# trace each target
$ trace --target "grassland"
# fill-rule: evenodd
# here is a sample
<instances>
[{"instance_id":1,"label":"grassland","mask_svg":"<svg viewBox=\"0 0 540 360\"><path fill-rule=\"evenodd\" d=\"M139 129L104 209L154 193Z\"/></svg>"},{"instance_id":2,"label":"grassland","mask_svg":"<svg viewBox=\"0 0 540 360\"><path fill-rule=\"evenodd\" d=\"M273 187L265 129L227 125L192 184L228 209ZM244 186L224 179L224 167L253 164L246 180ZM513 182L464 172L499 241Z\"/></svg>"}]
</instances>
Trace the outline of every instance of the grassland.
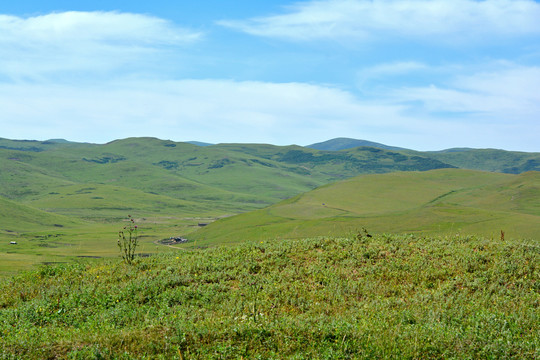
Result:
<instances>
[{"instance_id":1,"label":"grassland","mask_svg":"<svg viewBox=\"0 0 540 360\"><path fill-rule=\"evenodd\" d=\"M300 240L252 241L240 245L158 255L138 260L133 267L111 259L95 264L76 264L48 266L0 282L0 350L3 359L287 359L369 359L373 358L458 359L482 358L531 359L540 357L538 306L540 302L539 264L540 252L537 242L507 239L503 241L467 236L434 237L377 235L370 238L361 233L347 238L324 237Z\"/></svg>"},{"instance_id":2,"label":"grassland","mask_svg":"<svg viewBox=\"0 0 540 360\"><path fill-rule=\"evenodd\" d=\"M0 211L3 215L0 221L0 255L4 260L0 265L0 274L12 273L35 264L47 262L63 262L77 260L77 256L92 257L105 257L116 256L115 235L128 213L144 224L141 236L141 251L151 253L165 250L156 248L154 242L163 238L185 235L196 229L198 222L209 222L216 218L258 209L338 179L356 174L361 164L371 164L371 172L378 162L370 150L360 156L326 153L294 146L282 147L267 145L218 145L205 147L150 138L130 138L101 145L55 141L17 141L0 139ZM432 163L424 158L405 157L399 166L413 166ZM385 160L378 171L390 171L394 162ZM392 156L384 152L376 156L383 158ZM10 245L10 241L17 241L17 246Z\"/></svg>"},{"instance_id":3,"label":"grassland","mask_svg":"<svg viewBox=\"0 0 540 360\"><path fill-rule=\"evenodd\" d=\"M540 172L532 172L516 175L453 169L444 169L424 172L402 172L379 175L365 175L324 186L260 210L220 220L190 236L201 243L235 243L247 239L299 238L322 235L335 234L345 235L365 227L372 232L439 234L477 234L495 239L500 238L502 229L508 237L537 239L540 232Z\"/></svg>"},{"instance_id":4,"label":"grassland","mask_svg":"<svg viewBox=\"0 0 540 360\"><path fill-rule=\"evenodd\" d=\"M0 255L5 260L0 263L0 276L44 262L62 262L99 257L117 256L115 235L127 215L131 214L142 224L141 251L147 253L169 250L157 248L154 241L172 236L190 236L200 222L206 223L235 214L246 213L243 217L220 221L194 236L190 247L277 237L317 236L323 234L344 234L366 225L372 231L414 232L421 230L428 232L468 231L495 236L502 226L510 236L531 236L537 229L537 189L522 183L528 190L519 200L529 199L528 209L513 211L517 200L511 203L492 197L491 192L508 193L507 186L483 188L484 193L470 192L471 197L484 198L484 203L468 204L468 192L454 193L442 200L456 199L457 203L437 201L429 206L418 204L416 210L404 206L424 191L412 190L416 185L380 180L396 191L385 193L387 200L357 197L362 193L352 189L335 187L332 194L310 199L310 195L295 196L317 188L324 193L326 184L364 174L440 169L464 166L500 171L506 169L518 172L522 169L534 169L539 155L498 151L452 151L447 154L422 153L405 150L362 147L341 151L323 151L296 146L278 146L258 144L219 144L205 147L150 138L129 138L102 145L57 141L18 141L0 138ZM440 196L439 188L452 191L450 184L436 186L434 180L428 184L429 195ZM251 214L246 214L284 200L287 203ZM487 176L478 179L478 186L483 185ZM506 178L500 174L493 174L493 178ZM10 241L18 241L16 246L10 245Z\"/></svg>"},{"instance_id":5,"label":"grassland","mask_svg":"<svg viewBox=\"0 0 540 360\"><path fill-rule=\"evenodd\" d=\"M202 147L147 138L122 140L103 145L51 141L45 142L0 140L0 359L401 359L532 359L539 358L540 252L540 172L520 172L535 167L537 154L487 153L461 159L454 150L439 158L413 152L362 147L344 151L322 151L294 146L285 147L251 144L225 144ZM140 245L134 266L120 261L115 236L130 213L139 227ZM172 236L188 236L190 243L165 247L155 241ZM455 166L506 168L508 173L462 170ZM504 154L499 166L480 158Z\"/></svg>"}]
</instances>

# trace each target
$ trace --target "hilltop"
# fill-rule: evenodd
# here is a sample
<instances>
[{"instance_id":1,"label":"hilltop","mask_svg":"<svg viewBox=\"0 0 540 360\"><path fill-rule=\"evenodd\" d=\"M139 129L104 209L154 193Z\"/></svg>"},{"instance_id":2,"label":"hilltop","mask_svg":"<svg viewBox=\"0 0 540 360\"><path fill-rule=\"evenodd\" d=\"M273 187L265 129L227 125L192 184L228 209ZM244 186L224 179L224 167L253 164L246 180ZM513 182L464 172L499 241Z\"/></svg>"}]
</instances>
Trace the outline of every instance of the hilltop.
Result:
<instances>
[{"instance_id":1,"label":"hilltop","mask_svg":"<svg viewBox=\"0 0 540 360\"><path fill-rule=\"evenodd\" d=\"M349 138L337 138L329 140L309 145L305 147L318 150L337 151L342 150L346 150L358 147L372 147L381 149L392 150L406 150L408 149L383 144L369 141Z\"/></svg>"}]
</instances>

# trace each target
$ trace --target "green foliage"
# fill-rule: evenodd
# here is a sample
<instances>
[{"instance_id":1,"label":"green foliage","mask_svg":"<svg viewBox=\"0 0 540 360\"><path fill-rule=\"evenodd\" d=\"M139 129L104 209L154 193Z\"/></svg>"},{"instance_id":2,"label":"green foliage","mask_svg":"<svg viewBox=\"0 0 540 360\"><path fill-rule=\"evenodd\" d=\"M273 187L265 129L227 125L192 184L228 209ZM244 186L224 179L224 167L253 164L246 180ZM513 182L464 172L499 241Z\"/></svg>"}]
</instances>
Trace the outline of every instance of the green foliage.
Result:
<instances>
[{"instance_id":1,"label":"green foliage","mask_svg":"<svg viewBox=\"0 0 540 360\"><path fill-rule=\"evenodd\" d=\"M90 159L84 158L82 159L83 161L92 162L99 164L106 164L113 163L111 164L117 163L117 162L126 160L126 158L125 157L112 154L108 154L106 155L101 157L97 159Z\"/></svg>"},{"instance_id":2,"label":"green foliage","mask_svg":"<svg viewBox=\"0 0 540 360\"><path fill-rule=\"evenodd\" d=\"M133 267L119 261L105 261L95 265L76 264L49 266L0 282L0 352L3 358L32 359L56 358L63 359L237 359L242 358L305 359L422 358L426 359L477 358L533 359L540 356L539 326L537 309L540 298L540 252L537 243L520 240L493 240L469 236L426 237L411 235L374 235L369 239L363 231L361 241L355 236L340 238L331 237L265 242L255 241L232 247L222 247L141 258Z\"/></svg>"},{"instance_id":3,"label":"green foliage","mask_svg":"<svg viewBox=\"0 0 540 360\"><path fill-rule=\"evenodd\" d=\"M124 226L123 230L119 231L118 236L117 244L119 248L123 261L127 264L131 265L133 262L135 257L135 253L138 243L138 227L135 222L132 216L128 214L128 225Z\"/></svg>"}]
</instances>

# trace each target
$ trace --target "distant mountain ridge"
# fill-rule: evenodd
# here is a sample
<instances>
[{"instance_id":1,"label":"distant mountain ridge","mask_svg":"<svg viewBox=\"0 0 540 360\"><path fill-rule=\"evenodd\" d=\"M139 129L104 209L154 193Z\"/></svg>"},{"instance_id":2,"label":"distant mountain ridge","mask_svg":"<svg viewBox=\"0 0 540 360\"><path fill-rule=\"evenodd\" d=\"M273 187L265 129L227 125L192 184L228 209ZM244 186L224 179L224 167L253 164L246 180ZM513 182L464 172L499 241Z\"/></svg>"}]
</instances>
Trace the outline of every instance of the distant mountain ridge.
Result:
<instances>
[{"instance_id":1,"label":"distant mountain ridge","mask_svg":"<svg viewBox=\"0 0 540 360\"><path fill-rule=\"evenodd\" d=\"M187 143L203 147L208 146L214 145L215 144L203 142L197 141L187 141Z\"/></svg>"},{"instance_id":2,"label":"distant mountain ridge","mask_svg":"<svg viewBox=\"0 0 540 360\"><path fill-rule=\"evenodd\" d=\"M341 137L314 144L309 145L305 146L312 149L330 151L335 151L346 150L358 147L372 147L389 150L408 150L408 149L397 147L369 141L349 138L345 138Z\"/></svg>"},{"instance_id":3,"label":"distant mountain ridge","mask_svg":"<svg viewBox=\"0 0 540 360\"><path fill-rule=\"evenodd\" d=\"M54 197L53 191L62 194L65 184L97 184L93 197L102 214L114 205L102 202L100 198L112 198L99 192L110 191L100 186L110 183L128 189L166 196L187 201L217 205L213 199L230 199L221 205L224 212L258 208L328 183L363 173L379 173L397 171L419 171L455 167L442 161L418 154L404 154L371 147L359 148L343 152L321 151L298 146L279 146L259 144L223 144L204 146L153 138L126 138L102 144L69 143L49 141L27 141L0 139L0 194L10 199L44 203L43 198ZM68 213L73 210L61 210Z\"/></svg>"}]
</instances>

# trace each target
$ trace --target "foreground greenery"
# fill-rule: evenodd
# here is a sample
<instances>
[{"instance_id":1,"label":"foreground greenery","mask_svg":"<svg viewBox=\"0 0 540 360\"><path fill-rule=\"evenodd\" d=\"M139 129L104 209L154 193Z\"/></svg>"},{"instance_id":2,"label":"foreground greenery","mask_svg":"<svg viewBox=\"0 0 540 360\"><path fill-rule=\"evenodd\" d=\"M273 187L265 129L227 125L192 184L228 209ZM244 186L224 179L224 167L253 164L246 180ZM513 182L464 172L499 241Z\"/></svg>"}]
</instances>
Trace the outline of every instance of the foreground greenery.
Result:
<instances>
[{"instance_id":1,"label":"foreground greenery","mask_svg":"<svg viewBox=\"0 0 540 360\"><path fill-rule=\"evenodd\" d=\"M133 267L112 259L94 265L76 264L49 266L5 280L0 285L0 349L3 359L205 359L273 358L310 359L404 358L539 358L540 250L537 242L520 240L494 240L472 237L420 237L412 235L371 235L362 232L343 238L320 238L243 243L237 246L178 252L137 259Z\"/></svg>"}]
</instances>

